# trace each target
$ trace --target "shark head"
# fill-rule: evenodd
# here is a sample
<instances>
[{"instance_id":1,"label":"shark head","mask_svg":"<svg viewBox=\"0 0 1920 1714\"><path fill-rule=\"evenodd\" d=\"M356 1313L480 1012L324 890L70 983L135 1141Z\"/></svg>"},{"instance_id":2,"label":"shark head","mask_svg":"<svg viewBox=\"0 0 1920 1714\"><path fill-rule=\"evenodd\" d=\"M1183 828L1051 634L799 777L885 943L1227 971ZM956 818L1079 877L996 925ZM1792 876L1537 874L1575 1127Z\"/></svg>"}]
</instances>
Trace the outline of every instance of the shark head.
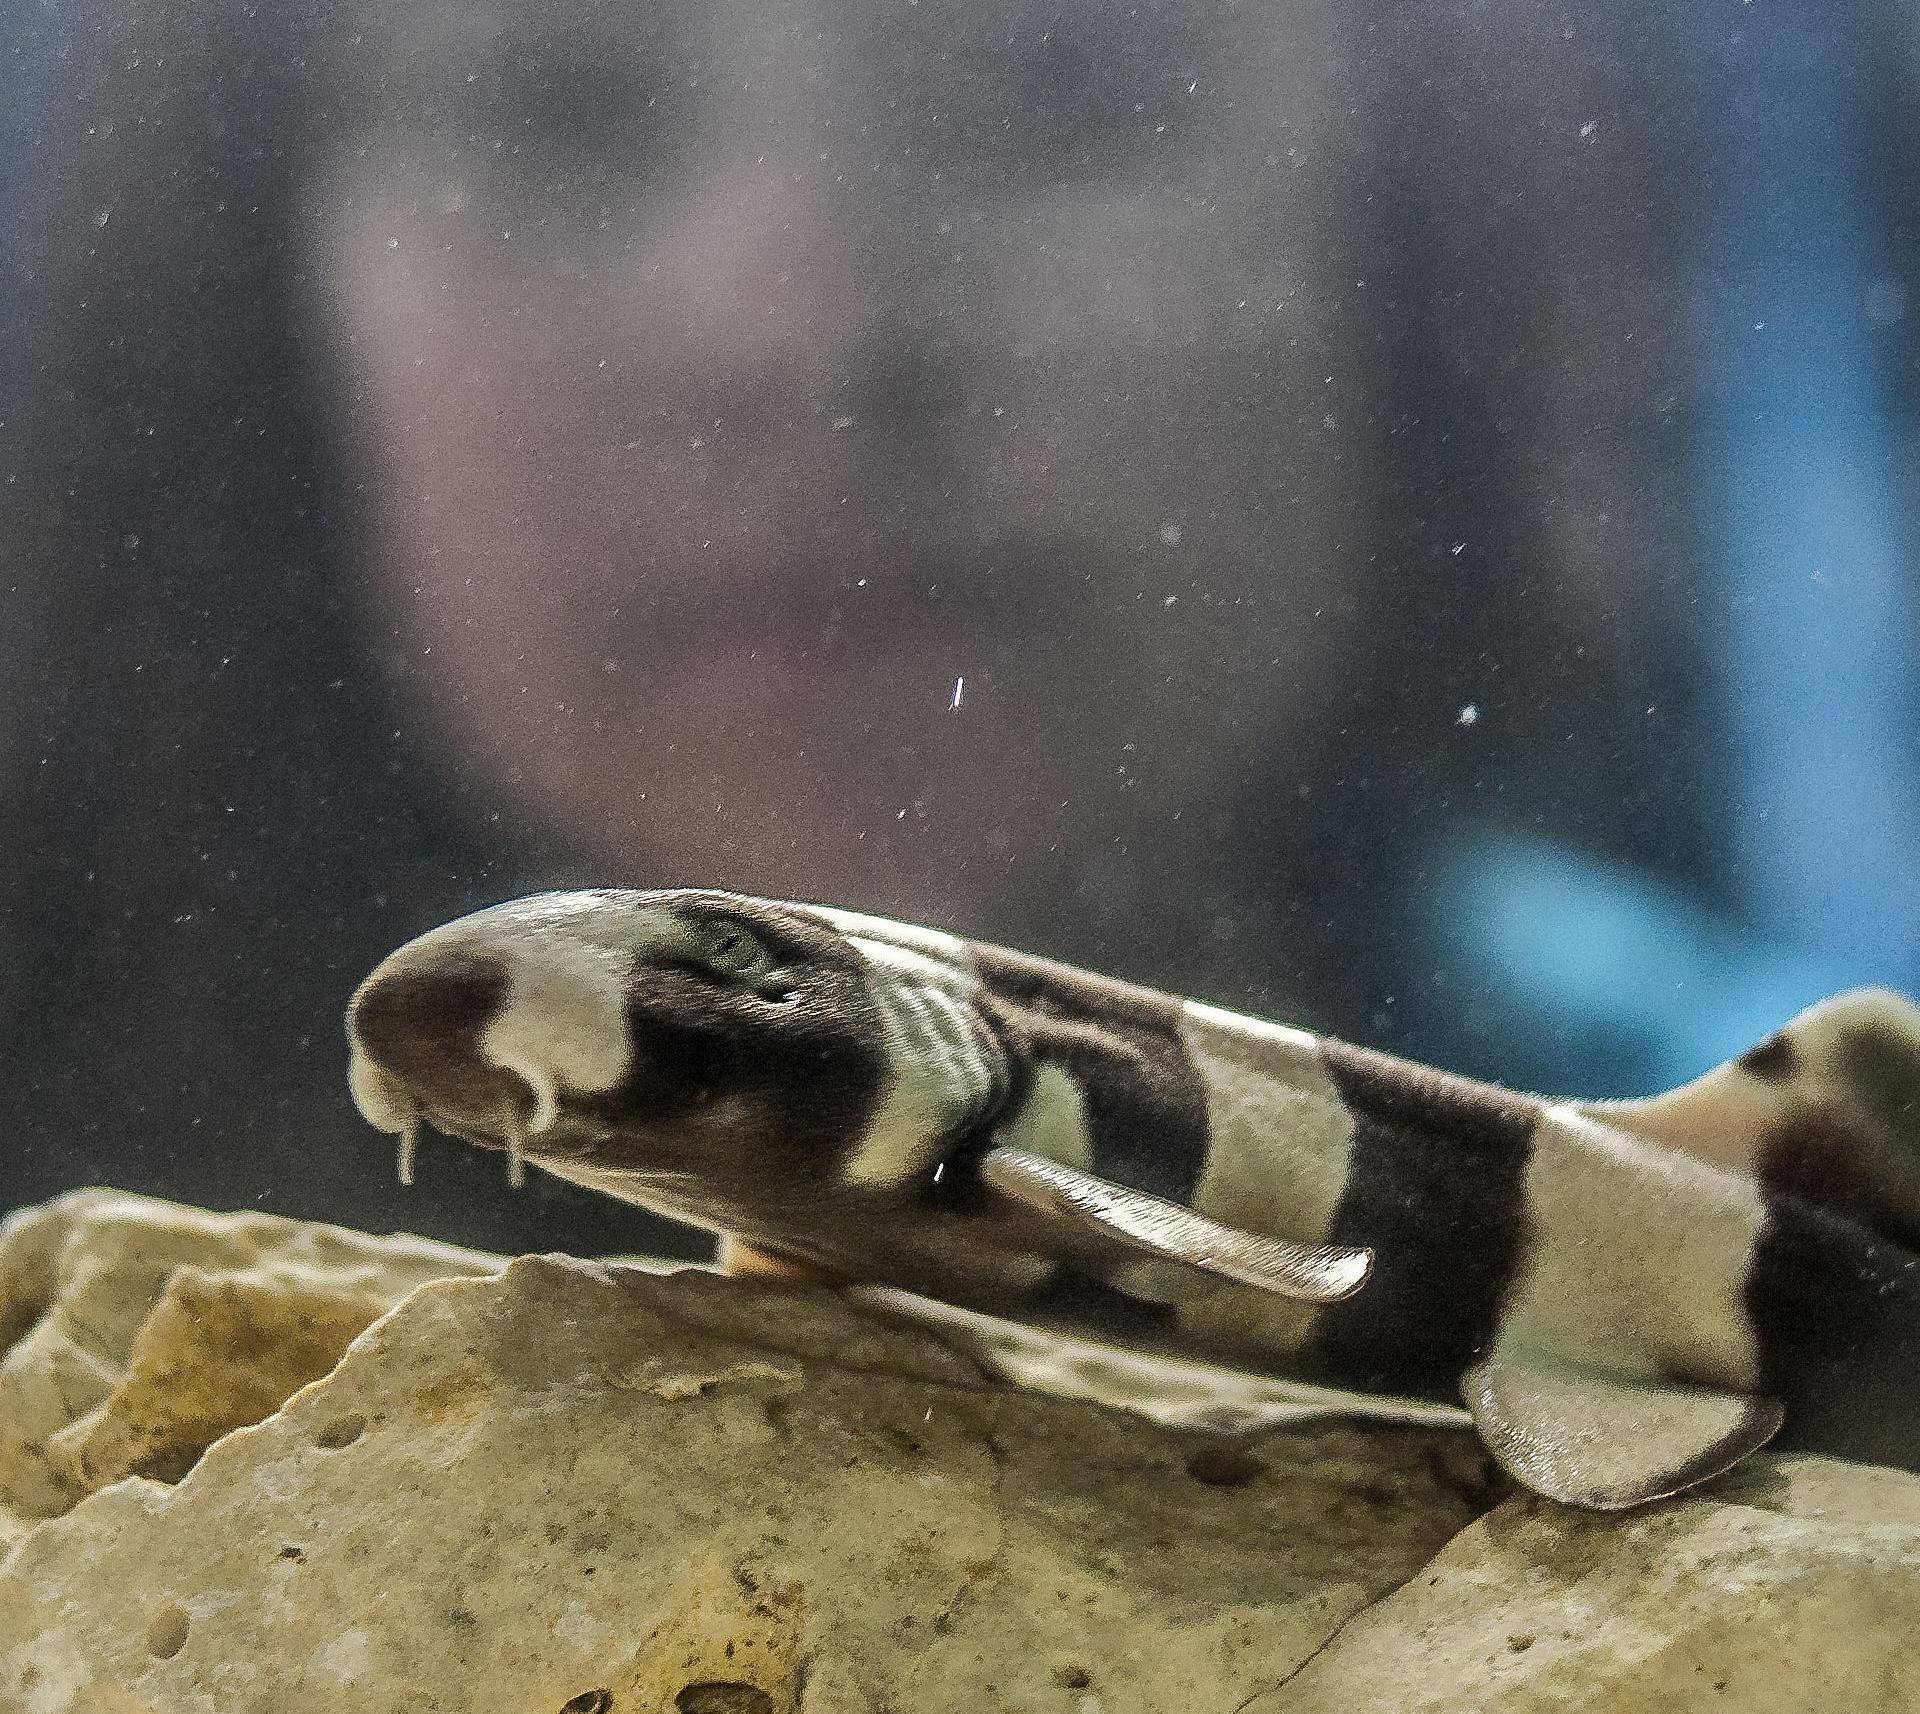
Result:
<instances>
[{"instance_id":1,"label":"shark head","mask_svg":"<svg viewBox=\"0 0 1920 1714\"><path fill-rule=\"evenodd\" d=\"M601 890L535 895L461 917L398 948L367 977L349 1006L350 1086L362 1115L399 1139L404 1183L421 1123L506 1154L514 1183L525 1164L842 1276L869 1278L986 1307L1015 1302L1077 1265L1109 1270L1147 1254L1208 1276L1326 1302L1359 1289L1370 1261L1366 1252L1311 1246L1221 1226L1180 1203L1090 1175L1092 1115L1126 1128L1155 1123L1155 1079L1185 1052L1171 1032L1174 1002L934 931L855 913L706 891Z\"/></svg>"},{"instance_id":2,"label":"shark head","mask_svg":"<svg viewBox=\"0 0 1920 1714\"><path fill-rule=\"evenodd\" d=\"M870 1198L912 1193L930 1181L950 1153L989 1124L1008 1098L1012 1070L960 941L905 925L718 892L608 889L532 896L476 912L416 938L383 960L356 992L348 1013L351 1091L364 1118L401 1139L401 1178L410 1179L413 1141L422 1122L480 1146L505 1150L516 1182L526 1163L720 1230L755 1230L834 1187Z\"/></svg>"}]
</instances>

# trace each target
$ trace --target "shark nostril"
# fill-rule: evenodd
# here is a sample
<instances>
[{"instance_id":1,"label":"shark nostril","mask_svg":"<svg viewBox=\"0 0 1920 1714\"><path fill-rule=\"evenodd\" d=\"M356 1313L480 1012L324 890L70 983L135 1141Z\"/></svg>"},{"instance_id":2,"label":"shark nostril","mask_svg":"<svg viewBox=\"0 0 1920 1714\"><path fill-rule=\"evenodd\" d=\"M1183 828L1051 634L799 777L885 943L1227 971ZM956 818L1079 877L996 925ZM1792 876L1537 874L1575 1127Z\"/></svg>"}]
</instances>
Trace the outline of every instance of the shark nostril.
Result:
<instances>
[{"instance_id":1,"label":"shark nostril","mask_svg":"<svg viewBox=\"0 0 1920 1714\"><path fill-rule=\"evenodd\" d=\"M374 1062L403 1077L420 1067L423 1057L444 1064L449 1057L469 1058L476 1054L481 1033L505 1000L511 978L503 960L480 952L446 950L425 958L396 962L375 971L354 998L350 1016L352 1035Z\"/></svg>"}]
</instances>

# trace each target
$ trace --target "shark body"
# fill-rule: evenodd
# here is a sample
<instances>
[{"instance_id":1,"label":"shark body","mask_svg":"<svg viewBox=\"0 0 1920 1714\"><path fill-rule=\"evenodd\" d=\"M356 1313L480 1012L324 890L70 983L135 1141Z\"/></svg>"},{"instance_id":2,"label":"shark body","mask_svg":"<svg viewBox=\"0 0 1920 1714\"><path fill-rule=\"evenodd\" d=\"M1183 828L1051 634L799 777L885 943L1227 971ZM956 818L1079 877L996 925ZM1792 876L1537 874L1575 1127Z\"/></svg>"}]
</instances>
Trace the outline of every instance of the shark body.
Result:
<instances>
[{"instance_id":1,"label":"shark body","mask_svg":"<svg viewBox=\"0 0 1920 1714\"><path fill-rule=\"evenodd\" d=\"M583 1185L721 1233L723 1262L743 1270L884 1284L1040 1325L1353 1390L1464 1402L1492 1454L1522 1483L1561 1502L1612 1510L1704 1481L1767 1441L1920 1469L1920 1007L1868 989L1824 1001L1740 1058L1661 1098L1626 1102L1556 1101L1508 1091L1314 1034L907 923L715 892L605 890L531 896L472 914L408 942L367 977L350 1008L351 1088L364 1116L402 1139L402 1177L421 1121Z\"/></svg>"}]
</instances>

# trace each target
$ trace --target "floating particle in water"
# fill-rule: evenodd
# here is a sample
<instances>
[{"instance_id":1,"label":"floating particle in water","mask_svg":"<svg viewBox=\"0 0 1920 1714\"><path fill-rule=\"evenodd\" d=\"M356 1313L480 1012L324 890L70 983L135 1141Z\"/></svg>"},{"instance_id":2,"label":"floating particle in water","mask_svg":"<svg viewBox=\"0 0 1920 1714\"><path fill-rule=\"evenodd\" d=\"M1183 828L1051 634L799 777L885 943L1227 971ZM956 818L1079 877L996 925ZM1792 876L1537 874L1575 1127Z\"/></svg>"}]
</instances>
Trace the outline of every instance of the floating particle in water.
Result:
<instances>
[{"instance_id":1,"label":"floating particle in water","mask_svg":"<svg viewBox=\"0 0 1920 1714\"><path fill-rule=\"evenodd\" d=\"M964 692L964 675L956 677L950 699L949 710L957 710L961 705Z\"/></svg>"},{"instance_id":2,"label":"floating particle in water","mask_svg":"<svg viewBox=\"0 0 1920 1714\"><path fill-rule=\"evenodd\" d=\"M1462 726L1471 726L1477 723L1480 716L1477 704L1473 703L1468 703L1459 710L1456 723Z\"/></svg>"},{"instance_id":3,"label":"floating particle in water","mask_svg":"<svg viewBox=\"0 0 1920 1714\"><path fill-rule=\"evenodd\" d=\"M1907 309L1907 294L1903 286L1895 279L1885 276L1874 278L1867 286L1864 295L1864 306L1868 320L1876 326L1887 326L1899 321L1905 316Z\"/></svg>"}]
</instances>

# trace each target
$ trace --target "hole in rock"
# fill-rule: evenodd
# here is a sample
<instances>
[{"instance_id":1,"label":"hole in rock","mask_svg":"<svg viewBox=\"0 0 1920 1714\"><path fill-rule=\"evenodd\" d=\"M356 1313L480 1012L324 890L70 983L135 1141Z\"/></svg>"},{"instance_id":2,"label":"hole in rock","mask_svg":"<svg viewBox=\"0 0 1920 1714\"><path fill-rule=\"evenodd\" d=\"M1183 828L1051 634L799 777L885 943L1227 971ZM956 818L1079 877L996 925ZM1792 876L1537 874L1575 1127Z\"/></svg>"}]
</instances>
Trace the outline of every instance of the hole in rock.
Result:
<instances>
[{"instance_id":1,"label":"hole in rock","mask_svg":"<svg viewBox=\"0 0 1920 1714\"><path fill-rule=\"evenodd\" d=\"M315 1432L314 1441L317 1446L326 1449L340 1449L352 1445L362 1436L367 1425L365 1416L358 1412L352 1412L330 1421Z\"/></svg>"},{"instance_id":2,"label":"hole in rock","mask_svg":"<svg viewBox=\"0 0 1920 1714\"><path fill-rule=\"evenodd\" d=\"M1186 1470L1191 1477L1207 1485L1227 1487L1244 1486L1264 1472L1265 1465L1242 1447L1223 1444L1203 1445L1189 1453L1185 1461Z\"/></svg>"},{"instance_id":3,"label":"hole in rock","mask_svg":"<svg viewBox=\"0 0 1920 1714\"><path fill-rule=\"evenodd\" d=\"M676 1694L674 1705L679 1714L773 1714L774 1702L768 1692L752 1684L730 1681L704 1681L686 1685Z\"/></svg>"},{"instance_id":4,"label":"hole in rock","mask_svg":"<svg viewBox=\"0 0 1920 1714\"><path fill-rule=\"evenodd\" d=\"M558 1714L608 1714L612 1707L612 1695L609 1689L600 1688L581 1692L570 1698L560 1707Z\"/></svg>"},{"instance_id":5,"label":"hole in rock","mask_svg":"<svg viewBox=\"0 0 1920 1714\"><path fill-rule=\"evenodd\" d=\"M186 1642L190 1626L190 1618L185 1608L176 1603L162 1610L154 1616L147 1629L146 1645L150 1654L159 1659L170 1659L179 1654Z\"/></svg>"}]
</instances>

